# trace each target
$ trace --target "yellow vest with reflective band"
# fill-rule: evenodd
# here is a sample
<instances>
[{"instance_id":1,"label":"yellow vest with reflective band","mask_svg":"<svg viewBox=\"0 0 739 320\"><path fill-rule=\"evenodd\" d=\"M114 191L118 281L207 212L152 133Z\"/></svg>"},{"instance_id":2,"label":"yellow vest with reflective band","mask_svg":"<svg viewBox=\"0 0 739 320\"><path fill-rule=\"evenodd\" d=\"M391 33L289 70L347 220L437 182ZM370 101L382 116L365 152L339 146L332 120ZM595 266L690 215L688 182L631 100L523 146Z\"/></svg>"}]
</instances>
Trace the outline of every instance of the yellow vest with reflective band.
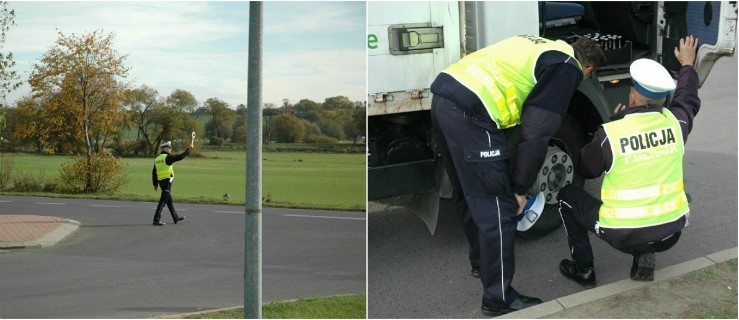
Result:
<instances>
[{"instance_id":1,"label":"yellow vest with reflective band","mask_svg":"<svg viewBox=\"0 0 739 320\"><path fill-rule=\"evenodd\" d=\"M620 120L608 123L603 125L613 153L612 167L605 174L601 190L602 205L599 212L599 223L601 227L612 228L636 228L658 225L674 221L689 212L688 202L684 192L682 162L684 151L684 145L679 122L669 110L663 108L661 112L641 113L630 114Z\"/></svg>"},{"instance_id":2,"label":"yellow vest with reflective band","mask_svg":"<svg viewBox=\"0 0 739 320\"><path fill-rule=\"evenodd\" d=\"M448 67L444 72L450 75L463 85L476 94L485 107L490 116L500 129L508 128L520 124L521 110L523 103L537 81L534 74L536 63L542 53L553 50L562 52L574 58L574 49L568 44L560 40L554 41L534 36L514 36L477 51L465 57L456 63ZM581 70L580 63L575 60Z\"/></svg>"},{"instance_id":3,"label":"yellow vest with reflective band","mask_svg":"<svg viewBox=\"0 0 739 320\"><path fill-rule=\"evenodd\" d=\"M165 152L155 158L155 164L157 175L157 180L161 180L173 177L174 173L172 165L167 165L165 160L167 156Z\"/></svg>"}]
</instances>

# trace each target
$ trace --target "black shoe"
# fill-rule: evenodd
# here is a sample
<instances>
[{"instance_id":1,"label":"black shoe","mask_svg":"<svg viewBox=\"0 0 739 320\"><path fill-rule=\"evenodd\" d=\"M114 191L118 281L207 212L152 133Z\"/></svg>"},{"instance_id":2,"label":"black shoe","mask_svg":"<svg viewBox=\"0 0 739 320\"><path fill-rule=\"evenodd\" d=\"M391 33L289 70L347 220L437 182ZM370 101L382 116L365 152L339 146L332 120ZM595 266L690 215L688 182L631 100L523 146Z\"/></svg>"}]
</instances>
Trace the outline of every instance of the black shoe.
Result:
<instances>
[{"instance_id":1,"label":"black shoe","mask_svg":"<svg viewBox=\"0 0 739 320\"><path fill-rule=\"evenodd\" d=\"M525 296L519 294L517 298L506 308L497 309L488 307L483 304L481 308L482 314L489 317L495 317L512 312L518 311L523 309L537 305L543 302L542 300L537 298Z\"/></svg>"},{"instance_id":2,"label":"black shoe","mask_svg":"<svg viewBox=\"0 0 739 320\"><path fill-rule=\"evenodd\" d=\"M596 287L596 281L593 263L592 262L588 263L580 262L575 260L563 259L560 264L560 272L566 277L575 281L587 289Z\"/></svg>"},{"instance_id":3,"label":"black shoe","mask_svg":"<svg viewBox=\"0 0 739 320\"><path fill-rule=\"evenodd\" d=\"M162 226L166 224L160 221L155 221L154 220L153 225L158 226Z\"/></svg>"},{"instance_id":4,"label":"black shoe","mask_svg":"<svg viewBox=\"0 0 739 320\"><path fill-rule=\"evenodd\" d=\"M633 261L630 274L632 280L641 281L654 281L654 271L656 264L656 257L654 253L645 253L647 254L635 255Z\"/></svg>"},{"instance_id":5,"label":"black shoe","mask_svg":"<svg viewBox=\"0 0 739 320\"><path fill-rule=\"evenodd\" d=\"M478 278L478 280L481 276L480 275L480 268L478 267L472 267L470 274L473 278Z\"/></svg>"},{"instance_id":6,"label":"black shoe","mask_svg":"<svg viewBox=\"0 0 739 320\"><path fill-rule=\"evenodd\" d=\"M185 216L181 216L180 218L179 216L179 219L174 220L174 224L176 224L180 221L184 220L185 218Z\"/></svg>"}]
</instances>

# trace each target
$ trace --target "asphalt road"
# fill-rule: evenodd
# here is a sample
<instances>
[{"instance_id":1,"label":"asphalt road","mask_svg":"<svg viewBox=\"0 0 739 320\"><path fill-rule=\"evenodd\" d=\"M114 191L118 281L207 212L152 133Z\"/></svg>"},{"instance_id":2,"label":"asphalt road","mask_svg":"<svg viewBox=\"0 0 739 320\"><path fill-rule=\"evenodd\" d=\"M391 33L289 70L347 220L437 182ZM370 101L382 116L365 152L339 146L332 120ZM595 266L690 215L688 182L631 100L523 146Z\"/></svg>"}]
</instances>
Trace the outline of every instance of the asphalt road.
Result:
<instances>
[{"instance_id":1,"label":"asphalt road","mask_svg":"<svg viewBox=\"0 0 739 320\"><path fill-rule=\"evenodd\" d=\"M369 203L368 250L368 313L370 318L481 318L480 310L482 290L480 281L469 276L466 241L452 205L443 200L436 234L431 236L424 224L407 209L405 197ZM687 192L692 196L690 224L684 231L679 243L669 251L657 254L657 269L737 246L737 59L723 58L717 62L704 86L698 91L703 104L688 140L684 162L684 178ZM558 266L560 260L569 257L565 231L561 228L536 241L516 239L516 274L512 284L519 292L548 301L584 290L583 288L559 275ZM591 237L594 253L598 283L602 285L628 278L632 258L609 247L606 243ZM598 194L600 179L586 182L586 189L592 194Z\"/></svg>"},{"instance_id":2,"label":"asphalt road","mask_svg":"<svg viewBox=\"0 0 739 320\"><path fill-rule=\"evenodd\" d=\"M57 216L79 221L82 225L77 232L51 248L11 250L0 253L0 318L144 318L166 313L179 313L243 305L244 241L244 208L235 206L174 204L180 213L188 218L175 226L168 211L164 209L163 220L168 224L160 228L150 225L156 203L19 197L0 197L0 214L27 214ZM263 302L341 294L366 293L366 218L362 213L264 208L263 217Z\"/></svg>"}]
</instances>

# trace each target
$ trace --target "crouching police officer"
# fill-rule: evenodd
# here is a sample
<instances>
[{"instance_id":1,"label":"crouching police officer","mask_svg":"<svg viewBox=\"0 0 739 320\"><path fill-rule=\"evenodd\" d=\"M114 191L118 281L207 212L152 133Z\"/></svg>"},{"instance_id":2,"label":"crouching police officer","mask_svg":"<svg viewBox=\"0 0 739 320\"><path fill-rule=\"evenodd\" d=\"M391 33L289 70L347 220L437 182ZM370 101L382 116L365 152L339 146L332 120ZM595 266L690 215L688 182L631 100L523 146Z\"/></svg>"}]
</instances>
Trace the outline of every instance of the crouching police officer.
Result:
<instances>
[{"instance_id":1,"label":"crouching police officer","mask_svg":"<svg viewBox=\"0 0 739 320\"><path fill-rule=\"evenodd\" d=\"M622 252L633 255L633 262L630 273L632 280L652 281L654 277L655 253L667 250L677 243L683 228L687 225L689 209L684 187L682 162L685 143L693 125L693 120L700 108L697 74L693 67L698 40L690 36L680 40L679 49L675 47L674 54L682 65L674 97L668 108L663 107L668 91L675 89L675 83L665 68L653 60L641 59L634 61L630 67L633 84L629 98L629 108L619 104L614 111L614 121L605 124L597 130L591 143L583 147L575 161L576 170L585 178L597 178L605 171L601 191L601 202L576 186L568 185L558 193L560 211L568 238L572 259L561 260L560 270L563 275L588 288L596 286L592 249L588 237L588 230Z\"/></svg>"},{"instance_id":2,"label":"crouching police officer","mask_svg":"<svg viewBox=\"0 0 739 320\"><path fill-rule=\"evenodd\" d=\"M161 190L160 199L154 215L153 225L158 226L165 225L160 221L163 208L166 203L175 224L183 220L185 216L179 217L173 205L171 193L171 189L174 177L173 163L181 160L188 156L190 151L193 147L192 143L183 153L176 155L171 155L172 149L171 140L160 145L161 150L161 154L156 157L154 163L154 167L152 173L152 178L155 192L159 186Z\"/></svg>"},{"instance_id":3,"label":"crouching police officer","mask_svg":"<svg viewBox=\"0 0 739 320\"><path fill-rule=\"evenodd\" d=\"M433 95L431 113L435 139L456 193L456 207L470 245L469 256L474 276L479 273L484 289L481 311L485 316L496 316L539 304L542 300L518 294L511 285L515 270L514 243L517 222L516 215L521 212L526 201L524 196L532 184L544 159L548 143L561 125L571 98L583 79L605 62L603 51L593 41L583 38L571 45L534 36L514 36L468 55L439 74L431 86ZM509 150L508 143L513 131L508 129L520 126L520 140L510 139L515 150Z\"/></svg>"}]
</instances>

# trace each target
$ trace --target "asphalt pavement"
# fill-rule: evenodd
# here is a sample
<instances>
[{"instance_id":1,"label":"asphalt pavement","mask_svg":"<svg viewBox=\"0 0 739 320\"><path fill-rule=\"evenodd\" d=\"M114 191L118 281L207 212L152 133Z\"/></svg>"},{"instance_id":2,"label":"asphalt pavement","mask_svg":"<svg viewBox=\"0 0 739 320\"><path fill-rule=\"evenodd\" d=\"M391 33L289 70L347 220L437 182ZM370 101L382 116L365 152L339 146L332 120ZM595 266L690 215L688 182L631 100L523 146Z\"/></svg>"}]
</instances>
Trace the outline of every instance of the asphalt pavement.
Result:
<instances>
[{"instance_id":1,"label":"asphalt pavement","mask_svg":"<svg viewBox=\"0 0 739 320\"><path fill-rule=\"evenodd\" d=\"M52 246L17 249L0 249L0 318L145 318L168 314L191 312L243 305L244 243L244 208L239 206L174 204L180 215L185 215L187 219L175 225L166 209L162 215L166 226L158 227L151 225L156 203L0 196L0 216L25 215L51 216L80 222L78 229L69 236ZM366 215L358 212L344 212L263 208L263 299L265 303L272 301L366 292Z\"/></svg>"},{"instance_id":2,"label":"asphalt pavement","mask_svg":"<svg viewBox=\"0 0 739 320\"><path fill-rule=\"evenodd\" d=\"M480 311L482 288L479 280L469 276L466 240L451 203L442 200L439 221L435 235L431 235L423 223L407 209L407 198L394 198L368 204L368 313L370 318L482 318ZM698 91L703 104L687 142L684 160L684 179L687 191L692 196L690 224L684 231L678 244L669 251L657 254L657 269L666 269L719 252L737 247L737 107L737 60L733 58L721 58L717 62L704 86ZM559 275L558 266L560 260L569 257L566 235L562 227L539 240L516 240L516 274L513 281L514 288L523 294L538 297L548 302L582 292L583 288ZM615 250L603 242L591 237L599 288L628 279L631 257ZM601 179L586 181L586 189L592 194L599 194Z\"/></svg>"}]
</instances>

